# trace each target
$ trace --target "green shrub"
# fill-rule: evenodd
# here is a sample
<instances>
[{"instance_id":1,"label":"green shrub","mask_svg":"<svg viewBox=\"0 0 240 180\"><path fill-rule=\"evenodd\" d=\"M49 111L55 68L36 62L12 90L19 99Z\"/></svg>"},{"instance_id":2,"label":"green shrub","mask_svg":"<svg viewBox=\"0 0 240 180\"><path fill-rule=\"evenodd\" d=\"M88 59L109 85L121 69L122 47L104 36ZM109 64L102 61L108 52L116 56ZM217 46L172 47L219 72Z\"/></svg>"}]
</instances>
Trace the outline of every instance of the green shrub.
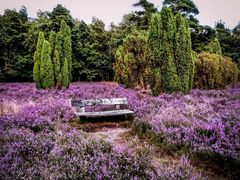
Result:
<instances>
[{"instance_id":1,"label":"green shrub","mask_svg":"<svg viewBox=\"0 0 240 180\"><path fill-rule=\"evenodd\" d=\"M222 57L221 55L206 53L208 52L203 52L197 56L197 58L195 62L196 67L195 80L195 87L198 88L207 89L211 89L222 88L229 84L233 85L236 83L238 74L237 69L237 67L235 63L230 60L232 59Z\"/></svg>"}]
</instances>

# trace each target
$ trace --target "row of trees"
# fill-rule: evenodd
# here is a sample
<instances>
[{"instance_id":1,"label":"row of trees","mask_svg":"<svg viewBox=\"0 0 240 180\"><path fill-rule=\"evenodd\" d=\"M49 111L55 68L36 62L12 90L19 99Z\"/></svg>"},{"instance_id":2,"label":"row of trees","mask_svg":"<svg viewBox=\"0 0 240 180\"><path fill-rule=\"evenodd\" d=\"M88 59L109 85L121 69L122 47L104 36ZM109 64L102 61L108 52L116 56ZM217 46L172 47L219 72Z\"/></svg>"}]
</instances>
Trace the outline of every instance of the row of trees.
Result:
<instances>
[{"instance_id":1,"label":"row of trees","mask_svg":"<svg viewBox=\"0 0 240 180\"><path fill-rule=\"evenodd\" d=\"M180 91L187 93L190 91L193 85L194 69L194 59L192 54L191 39L189 27L187 19L179 13L174 16L170 8L163 8L160 14L158 12L152 16L150 24L149 31L135 31L124 39L123 45L120 45L116 52L116 61L114 65L115 76L115 80L120 83L124 84L128 87L132 87L139 86L143 88L149 87L155 95L159 94L162 92L175 92Z\"/></svg>"},{"instance_id":2,"label":"row of trees","mask_svg":"<svg viewBox=\"0 0 240 180\"><path fill-rule=\"evenodd\" d=\"M34 59L33 78L37 88L48 88L55 87L59 88L63 87L68 88L72 77L71 75L72 69L72 49L71 34L69 26L67 26L66 22L62 19L60 29L58 33L55 33L55 31L51 31L49 37L49 41L45 40L43 32L39 32L37 46L36 50L34 54Z\"/></svg>"},{"instance_id":3,"label":"row of trees","mask_svg":"<svg viewBox=\"0 0 240 180\"><path fill-rule=\"evenodd\" d=\"M27 10L24 6L19 11L7 9L0 17L0 81L33 81L32 71L34 64L33 56L37 45L39 32L43 32L51 47L50 37L51 31L59 32L61 25L63 19L70 28L72 44L72 77L70 77L73 81L94 80L113 80L114 75L113 64L118 61L114 59L117 51L124 51L119 49L120 44L124 48L124 44L132 36L137 36L145 42L141 43L150 45L150 34L146 32L151 24L151 18L153 14L158 12L157 8L151 3L146 0L139 0L133 6L138 8L139 10L124 15L123 20L119 25L111 24L110 30L106 31L104 23L97 18L93 18L92 23L88 25L83 21L73 19L69 11L61 5L57 5L52 12L45 12L39 11L35 19L28 18ZM192 50L197 53L204 51L214 52L213 44L219 40L221 46L222 56L228 56L232 58L234 62L240 64L240 35L239 33L240 25L238 25L232 30L227 29L222 21L218 22L214 28L207 26L200 25L195 16L199 13L198 9L191 0L165 0L163 4L164 8L171 7L174 18L179 13L187 19L191 32ZM152 56L157 56L155 52L151 54L151 63L144 71L143 77L139 77L139 84L146 87L146 81L156 82L155 84L161 80L161 85L151 86L155 83L148 83L151 89L157 89L162 86L164 90L169 89L165 83L163 71L159 68L152 68L152 66L156 67L156 62L153 62ZM189 91L187 81L181 82L179 75L182 70L178 66L175 49L173 59L176 75L174 75L178 80L173 91L180 88L185 92ZM182 30L177 33L177 23L175 23L175 29L173 34L178 35ZM160 41L156 44L159 48L163 46ZM54 74L54 86L56 86L56 77ZM153 50L149 45L146 51ZM145 56L150 56L144 53L144 58L147 59ZM130 50L124 50L126 52L129 54ZM188 82L190 88L192 82ZM182 43L179 38L178 43ZM185 84L183 89L181 84ZM161 33L157 36L162 36ZM54 57L51 57L52 62ZM150 74L155 74L154 77ZM170 81L166 80L167 84Z\"/></svg>"}]
</instances>

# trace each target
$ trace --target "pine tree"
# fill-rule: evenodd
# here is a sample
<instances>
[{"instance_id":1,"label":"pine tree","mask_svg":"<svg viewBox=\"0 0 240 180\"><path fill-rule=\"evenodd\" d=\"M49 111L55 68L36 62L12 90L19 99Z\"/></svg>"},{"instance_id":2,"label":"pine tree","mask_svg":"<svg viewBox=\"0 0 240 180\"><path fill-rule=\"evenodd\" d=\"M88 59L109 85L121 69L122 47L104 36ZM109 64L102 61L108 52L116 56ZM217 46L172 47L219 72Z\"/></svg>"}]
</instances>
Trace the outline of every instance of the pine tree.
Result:
<instances>
[{"instance_id":1,"label":"pine tree","mask_svg":"<svg viewBox=\"0 0 240 180\"><path fill-rule=\"evenodd\" d=\"M153 95L159 95L161 91L161 72L160 68L162 64L161 57L160 59L161 45L160 35L161 27L161 17L159 13L157 13L153 15L151 19L149 30L148 42L151 50L151 55L150 60L151 60L152 78L151 76L152 81L150 85Z\"/></svg>"},{"instance_id":2,"label":"pine tree","mask_svg":"<svg viewBox=\"0 0 240 180\"><path fill-rule=\"evenodd\" d=\"M175 52L175 62L177 66L177 72L179 77L180 85L180 90L185 93L189 92L192 85L193 70L193 62L191 44L191 39L189 27L186 18L179 14L177 14L176 17L176 29L177 27L176 33Z\"/></svg>"},{"instance_id":3,"label":"pine tree","mask_svg":"<svg viewBox=\"0 0 240 180\"><path fill-rule=\"evenodd\" d=\"M62 79L61 71L60 62L60 58L59 53L57 49L55 49L54 54L53 61L54 69L55 85L58 89L59 88L61 87Z\"/></svg>"},{"instance_id":4,"label":"pine tree","mask_svg":"<svg viewBox=\"0 0 240 180\"><path fill-rule=\"evenodd\" d=\"M64 63L61 63L62 57L63 59L62 53L63 55L62 50L62 33L59 31L56 35L55 41L55 45L53 59L54 73L55 81L55 85L57 88L61 88L62 80L61 69L61 65Z\"/></svg>"},{"instance_id":5,"label":"pine tree","mask_svg":"<svg viewBox=\"0 0 240 180\"><path fill-rule=\"evenodd\" d=\"M43 32L39 32L37 45L34 55L34 60L33 77L34 81L36 85L36 89L37 87L38 89L42 87L41 80L40 71L41 57L41 53L44 40L44 34Z\"/></svg>"},{"instance_id":6,"label":"pine tree","mask_svg":"<svg viewBox=\"0 0 240 180\"><path fill-rule=\"evenodd\" d=\"M41 58L40 73L42 84L42 88L45 88L43 89L54 87L54 75L52 63L51 58L51 50L50 45L48 41L44 40L41 54Z\"/></svg>"},{"instance_id":7,"label":"pine tree","mask_svg":"<svg viewBox=\"0 0 240 180\"><path fill-rule=\"evenodd\" d=\"M171 9L167 8L163 8L160 14L156 14L152 16L151 22L149 30L149 44L152 51L152 55L151 60L154 71L155 81L156 81L152 87L153 94L158 95L161 91L170 93L175 92L181 91L185 93L188 93L192 87L193 82L194 70L194 63L191 46L191 37L188 22L184 16L178 14L174 17ZM156 87L158 83L158 87Z\"/></svg>"},{"instance_id":8,"label":"pine tree","mask_svg":"<svg viewBox=\"0 0 240 180\"><path fill-rule=\"evenodd\" d=\"M214 38L208 45L207 47L208 51L209 52L215 54L223 55L222 54L222 49L219 41L218 38Z\"/></svg>"},{"instance_id":9,"label":"pine tree","mask_svg":"<svg viewBox=\"0 0 240 180\"><path fill-rule=\"evenodd\" d=\"M62 35L62 57L61 57L64 62L62 64L66 63L65 62L65 58L66 59L68 63L68 68L69 78L70 82L72 78L71 71L72 73L72 48L71 35L71 31L69 25L68 27L66 23L63 19L61 22L60 32Z\"/></svg>"},{"instance_id":10,"label":"pine tree","mask_svg":"<svg viewBox=\"0 0 240 180\"><path fill-rule=\"evenodd\" d=\"M56 35L57 34L53 31L50 32L49 41L51 49L51 59L53 59L55 47Z\"/></svg>"},{"instance_id":11,"label":"pine tree","mask_svg":"<svg viewBox=\"0 0 240 180\"><path fill-rule=\"evenodd\" d=\"M168 92L170 93L179 91L180 87L179 86L179 80L176 67L174 53L174 46L176 27L175 23L175 19L173 15L171 10L167 8L163 8L161 12L161 26L160 24L161 29L159 33L159 42L160 40L159 47L158 47L160 51L159 54L159 58L161 61L161 81L162 89L164 92Z\"/></svg>"},{"instance_id":12,"label":"pine tree","mask_svg":"<svg viewBox=\"0 0 240 180\"><path fill-rule=\"evenodd\" d=\"M68 60L65 58L62 69L62 86L66 88L70 87L69 86L69 74L68 70L69 70L68 64Z\"/></svg>"}]
</instances>

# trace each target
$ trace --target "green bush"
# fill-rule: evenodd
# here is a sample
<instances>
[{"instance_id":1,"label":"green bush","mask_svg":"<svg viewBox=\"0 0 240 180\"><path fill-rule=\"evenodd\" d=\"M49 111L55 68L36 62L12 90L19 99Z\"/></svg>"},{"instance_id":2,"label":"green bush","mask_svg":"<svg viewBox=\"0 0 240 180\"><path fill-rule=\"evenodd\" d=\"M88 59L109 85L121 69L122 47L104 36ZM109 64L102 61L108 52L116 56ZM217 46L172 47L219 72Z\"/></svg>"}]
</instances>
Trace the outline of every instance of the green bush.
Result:
<instances>
[{"instance_id":1,"label":"green bush","mask_svg":"<svg viewBox=\"0 0 240 180\"><path fill-rule=\"evenodd\" d=\"M123 42L123 45L118 47L117 52L116 50L115 58L116 60L113 69L115 73L115 81L122 84L126 85L126 87L132 87L139 86L143 88L147 86L145 80L149 78L145 77L151 72L145 70L149 66L148 62L149 58L149 53L147 43L147 37L146 32L142 31L138 32L139 31L134 31L134 32L126 37Z\"/></svg>"},{"instance_id":2,"label":"green bush","mask_svg":"<svg viewBox=\"0 0 240 180\"><path fill-rule=\"evenodd\" d=\"M210 89L223 88L230 84L233 85L236 83L238 75L236 63L232 62L230 58L225 58L220 55L207 53L208 52L203 52L198 55L196 60L195 63L196 67L195 78L195 87L197 88L206 89Z\"/></svg>"}]
</instances>

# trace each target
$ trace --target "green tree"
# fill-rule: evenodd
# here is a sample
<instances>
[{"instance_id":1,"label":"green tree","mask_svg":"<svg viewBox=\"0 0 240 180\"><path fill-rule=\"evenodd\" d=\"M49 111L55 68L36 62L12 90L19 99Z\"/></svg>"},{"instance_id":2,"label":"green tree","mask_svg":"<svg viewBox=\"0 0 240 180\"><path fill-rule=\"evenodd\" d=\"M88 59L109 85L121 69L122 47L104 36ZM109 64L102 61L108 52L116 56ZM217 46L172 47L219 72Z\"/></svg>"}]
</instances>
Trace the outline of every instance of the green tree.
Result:
<instances>
[{"instance_id":1,"label":"green tree","mask_svg":"<svg viewBox=\"0 0 240 180\"><path fill-rule=\"evenodd\" d=\"M36 89L37 87L38 89L42 87L40 72L41 60L42 49L44 41L44 34L45 33L41 32L39 34L37 45L37 47L34 54L34 60L33 77L34 81L36 85Z\"/></svg>"},{"instance_id":2,"label":"green tree","mask_svg":"<svg viewBox=\"0 0 240 180\"><path fill-rule=\"evenodd\" d=\"M130 18L130 20L134 21L136 23L137 27L141 29L146 30L148 29L151 17L152 14L157 12L157 8L154 7L154 4L149 2L150 1L144 0L140 0L136 3L132 5L135 7L143 9L141 10L135 11L133 15Z\"/></svg>"},{"instance_id":3,"label":"green tree","mask_svg":"<svg viewBox=\"0 0 240 180\"><path fill-rule=\"evenodd\" d=\"M93 42L89 45L92 50L90 52L90 56L87 58L88 68L91 71L87 74L91 75L91 80L95 79L100 80L102 80L109 79L109 75L112 74L112 64L111 59L109 55L109 48L108 44L109 40L109 36L105 29L105 24L100 20L96 18L92 18L92 22L90 25L90 30Z\"/></svg>"},{"instance_id":4,"label":"green tree","mask_svg":"<svg viewBox=\"0 0 240 180\"><path fill-rule=\"evenodd\" d=\"M191 42L191 37L189 27L186 18L179 14L177 14L176 19L176 29L177 27L175 39L176 37L175 47L174 52L175 50L175 62L177 67L177 71L179 78L181 91L185 93L187 93L191 90L192 86L192 78L194 73L193 70L193 60Z\"/></svg>"},{"instance_id":5,"label":"green tree","mask_svg":"<svg viewBox=\"0 0 240 180\"><path fill-rule=\"evenodd\" d=\"M161 50L162 46L160 38L161 28L161 15L158 13L156 13L152 16L149 28L148 43L150 47L151 51L151 57L150 57L152 68L151 66L152 71L152 75L151 80L152 78L152 83L150 84L152 91L153 95L158 95L162 92L161 81L161 71L160 67L162 66L162 61L160 57Z\"/></svg>"},{"instance_id":6,"label":"green tree","mask_svg":"<svg viewBox=\"0 0 240 180\"><path fill-rule=\"evenodd\" d=\"M0 81L28 81L32 80L33 54L28 52L28 47L24 45L24 41L27 36L27 33L29 28L27 12L26 8L23 5L18 12L15 10L6 9L3 15L0 15L0 73Z\"/></svg>"},{"instance_id":7,"label":"green tree","mask_svg":"<svg viewBox=\"0 0 240 180\"><path fill-rule=\"evenodd\" d=\"M215 54L217 54L222 55L222 51L220 43L218 39L219 38L214 38L208 45L207 47L208 51L209 52Z\"/></svg>"},{"instance_id":8,"label":"green tree","mask_svg":"<svg viewBox=\"0 0 240 180\"><path fill-rule=\"evenodd\" d=\"M52 53L51 51L51 59L53 59L55 47L56 35L57 34L53 31L50 32L49 41Z\"/></svg>"},{"instance_id":9,"label":"green tree","mask_svg":"<svg viewBox=\"0 0 240 180\"><path fill-rule=\"evenodd\" d=\"M179 77L178 77L176 65L174 53L175 38L176 28L176 24L174 16L169 8L163 8L161 12L161 18L157 15L153 16L151 25L150 29L149 38L150 44L152 44L153 52L153 61L156 66L155 68L158 68L158 64L160 66L161 74L161 84L162 88L161 89L165 92L170 92L168 93L179 91L180 88ZM154 23L156 22L157 24Z\"/></svg>"},{"instance_id":10,"label":"green tree","mask_svg":"<svg viewBox=\"0 0 240 180\"><path fill-rule=\"evenodd\" d=\"M70 27L67 25L65 21L62 21L61 24L60 31L62 38L62 57L61 57L63 61L62 63L62 67L63 66L65 59L66 59L68 63L68 67L69 79L71 82L72 78L72 74L71 76L72 70L72 49L71 32Z\"/></svg>"},{"instance_id":11,"label":"green tree","mask_svg":"<svg viewBox=\"0 0 240 180\"><path fill-rule=\"evenodd\" d=\"M66 88L70 87L69 86L69 81L70 83L69 78L69 74L68 69L69 71L68 64L68 60L65 58L62 69L62 86Z\"/></svg>"},{"instance_id":12,"label":"green tree","mask_svg":"<svg viewBox=\"0 0 240 180\"><path fill-rule=\"evenodd\" d=\"M57 4L57 5L53 10L52 12L48 12L48 16L49 16L51 21L52 21L51 25L51 29L56 32L59 31L60 27L61 27L62 21L65 21L67 25L71 28L74 26L74 20L71 15L69 10L64 7L63 5L59 4Z\"/></svg>"},{"instance_id":13,"label":"green tree","mask_svg":"<svg viewBox=\"0 0 240 180\"><path fill-rule=\"evenodd\" d=\"M61 70L60 63L60 58L59 53L57 49L55 49L54 52L53 63L54 75L55 81L55 85L57 88L61 88L62 80Z\"/></svg>"},{"instance_id":14,"label":"green tree","mask_svg":"<svg viewBox=\"0 0 240 180\"><path fill-rule=\"evenodd\" d=\"M51 50L50 43L47 41L45 39L42 46L41 57L40 74L41 78L42 88L45 88L43 89L54 87L54 75L52 63L51 58Z\"/></svg>"},{"instance_id":15,"label":"green tree","mask_svg":"<svg viewBox=\"0 0 240 180\"><path fill-rule=\"evenodd\" d=\"M124 84L128 87L132 87L139 86L143 88L145 88L149 82L144 81L146 80L147 72L145 71L149 66L148 61L150 57L149 56L147 42L147 36L146 32L142 31L138 32L139 31L135 31L134 33L129 35L124 39L123 44L123 45L118 48L116 52L116 61L113 68L115 73L115 80L120 83Z\"/></svg>"},{"instance_id":16,"label":"green tree","mask_svg":"<svg viewBox=\"0 0 240 180\"><path fill-rule=\"evenodd\" d=\"M173 12L178 12L184 15L188 16L192 15L196 15L199 14L199 11L197 7L192 0L164 0L163 3L163 5L168 7L172 8Z\"/></svg>"},{"instance_id":17,"label":"green tree","mask_svg":"<svg viewBox=\"0 0 240 180\"><path fill-rule=\"evenodd\" d=\"M52 61L54 66L55 86L59 88L63 85L63 79L64 77L66 80L66 74L63 74L67 72L69 77L68 76L69 81L71 80L72 76L71 77L72 63L72 48L71 35L71 31L69 27L67 26L66 22L62 20L60 29L58 33L56 34L54 50L53 56L53 60ZM65 67L68 67L68 71L63 71L64 65L65 63ZM67 89L69 85L65 86ZM67 60L67 66L66 64L65 60L66 62ZM66 83L64 84L65 85L66 85Z\"/></svg>"},{"instance_id":18,"label":"green tree","mask_svg":"<svg viewBox=\"0 0 240 180\"><path fill-rule=\"evenodd\" d=\"M92 68L89 64L87 60L90 55L91 50L92 51L91 47L90 47L93 41L93 39L91 31L89 26L83 21L76 21L74 28L73 26L72 35L72 46L73 60L72 65L73 63L73 73L74 81L84 80L88 80L87 77L89 77L88 71L89 72L90 72L90 68Z\"/></svg>"}]
</instances>

